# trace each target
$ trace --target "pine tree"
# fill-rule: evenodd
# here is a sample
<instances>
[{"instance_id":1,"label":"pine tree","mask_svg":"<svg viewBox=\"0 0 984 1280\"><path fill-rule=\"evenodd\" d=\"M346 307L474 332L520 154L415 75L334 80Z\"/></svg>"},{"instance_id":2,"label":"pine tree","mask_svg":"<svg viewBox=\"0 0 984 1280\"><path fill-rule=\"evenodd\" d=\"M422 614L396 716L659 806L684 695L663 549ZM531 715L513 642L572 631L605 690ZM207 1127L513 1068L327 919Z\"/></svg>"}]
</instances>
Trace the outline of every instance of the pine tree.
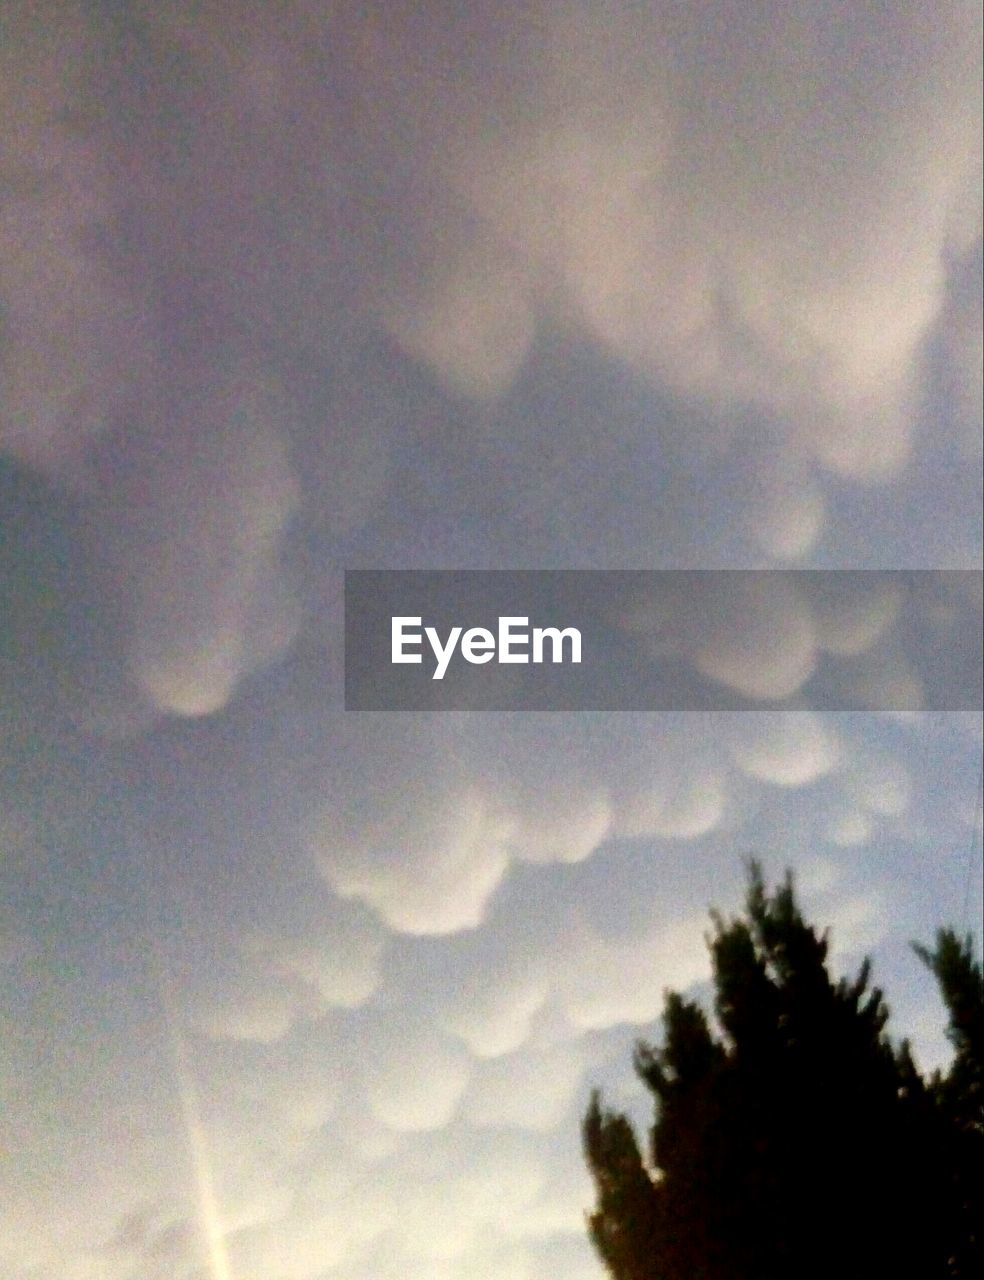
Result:
<instances>
[{"instance_id":1,"label":"pine tree","mask_svg":"<svg viewBox=\"0 0 984 1280\"><path fill-rule=\"evenodd\" d=\"M982 977L969 945L942 931L935 952L919 951L938 978L950 1015L955 1057L949 1074L924 1081L905 1043L895 1047L885 1031L889 1014L880 990L871 986L867 961L853 980L833 979L828 968L828 939L802 919L790 877L770 894L757 865L751 867L745 914L729 922L715 914L711 938L716 1026L698 1004L671 992L665 1002L662 1046L638 1045L634 1065L653 1096L656 1110L648 1161L643 1159L630 1123L594 1096L584 1124L585 1152L598 1197L589 1225L593 1241L614 1280L771 1280L892 1277L951 1280L979 1274L980 1243L974 1215L981 1206L982 1106Z\"/></svg>"},{"instance_id":2,"label":"pine tree","mask_svg":"<svg viewBox=\"0 0 984 1280\"><path fill-rule=\"evenodd\" d=\"M950 1276L980 1275L984 1269L984 1241L981 1234L984 1221L984 977L980 963L975 962L971 937L960 940L952 930L942 929L938 932L935 952L917 945L916 951L936 976L949 1014L947 1033L955 1053L948 1073L936 1073L930 1085L941 1113L946 1144L944 1172L948 1182L949 1236L951 1244Z\"/></svg>"}]
</instances>

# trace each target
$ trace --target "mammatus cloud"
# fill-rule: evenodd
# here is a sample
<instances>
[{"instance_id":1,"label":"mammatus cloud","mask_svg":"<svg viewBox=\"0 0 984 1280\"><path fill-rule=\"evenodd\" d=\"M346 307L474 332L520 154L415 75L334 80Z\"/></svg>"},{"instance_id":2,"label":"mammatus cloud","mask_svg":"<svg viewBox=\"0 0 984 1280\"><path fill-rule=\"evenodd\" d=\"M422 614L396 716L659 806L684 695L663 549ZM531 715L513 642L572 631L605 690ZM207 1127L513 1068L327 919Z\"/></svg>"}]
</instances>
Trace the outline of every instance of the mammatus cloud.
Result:
<instances>
[{"instance_id":1,"label":"mammatus cloud","mask_svg":"<svg viewBox=\"0 0 984 1280\"><path fill-rule=\"evenodd\" d=\"M131 666L135 679L155 706L172 714L198 716L222 708L242 674L282 652L297 630L296 606L283 589L278 560L279 542L298 497L279 428L284 411L283 398L235 379L214 398L194 405L194 421L164 425L154 456L146 461L136 486L128 488L125 519L134 521L129 551L138 557L138 574L125 583L133 602Z\"/></svg>"},{"instance_id":2,"label":"mammatus cloud","mask_svg":"<svg viewBox=\"0 0 984 1280\"><path fill-rule=\"evenodd\" d=\"M841 742L835 725L811 713L788 712L781 716L756 716L735 735L734 756L740 768L750 776L776 785L794 787L806 785L828 774L837 766L841 751Z\"/></svg>"},{"instance_id":3,"label":"mammatus cloud","mask_svg":"<svg viewBox=\"0 0 984 1280\"><path fill-rule=\"evenodd\" d=\"M284 650L295 631L279 559L291 515L338 533L367 525L400 480L392 457L396 436L358 388L388 383L395 354L362 355L367 333L382 330L456 396L466 435L453 444L439 426L422 426L428 450L483 452L502 399L546 339L598 345L674 404L687 423L683 461L718 454L758 458L739 518L766 557L801 558L824 533L828 473L863 485L899 474L913 454L923 353L935 334L940 376L965 450L979 437L979 321L967 301L979 254L977 77L977 7L955 0L933 11L778 4L737 16L710 5L681 17L674 5L612 15L596 6L508 6L495 17L452 13L444 6L290 5L280 19L238 23L234 6L172 4L127 10L15 4L5 19L2 257L4 406L1 439L14 456L88 493L101 519L136 685L160 711L201 716L223 705L242 676ZM509 447L534 460L539 427L530 419ZM637 439L623 438L611 456L651 466ZM604 453L578 430L567 447L594 456L604 485ZM372 554L399 559L384 540Z\"/></svg>"},{"instance_id":4,"label":"mammatus cloud","mask_svg":"<svg viewBox=\"0 0 984 1280\"><path fill-rule=\"evenodd\" d=\"M158 901L235 1280L469 1280L596 1276L582 1221L589 1194L573 1147L588 1082L608 1077L623 1090L630 1043L659 1014L662 985L695 988L707 977L706 906L738 901L741 852L804 867L803 892L847 954L882 946L917 1024L931 996L885 941L922 934L963 898L980 727L931 717L827 717L804 709L753 717L347 717L337 710L339 569L344 564L670 566L825 563L843 547L897 564L901 521L932 531L925 556L968 565L979 555L979 494L965 480L980 452L979 10L970 4L644 5L291 2L248 15L231 0L126 5L13 1L0 15L0 499L12 593L0 609L3 737L0 964L29 1004L0 1014L0 1094L17 1159L0 1207L0 1270L21 1280L202 1280L207 1264L147 958L147 899ZM835 660L878 697L925 679L898 645L899 600L889 583L877 594L787 592L694 615L681 600L671 637L645 600L625 625L644 651L682 650L706 676L740 691L796 694L819 663ZM948 601L922 620L946 634Z\"/></svg>"},{"instance_id":5,"label":"mammatus cloud","mask_svg":"<svg viewBox=\"0 0 984 1280\"><path fill-rule=\"evenodd\" d=\"M448 934L439 875L428 885L428 849L416 854L419 889L410 929L377 908L336 901L312 879L300 921L283 920L277 906L285 891L275 860L263 866L268 890L250 908L264 927L246 932L216 889L222 877L206 864L186 868L185 894L202 902L211 931L196 942L190 918L175 918L167 943L180 959L178 989L233 1275L309 1280L321 1271L348 1280L366 1274L489 1275L535 1276L561 1258L587 1280L594 1265L584 1247L582 1210L589 1198L571 1144L588 1085L627 1065L632 1039L651 1032L665 984L688 990L707 979L706 907L711 900L729 909L741 889L735 849L763 849L772 865L802 864L801 889L812 916L833 922L840 963L848 967L885 936L900 877L926 884L926 856L940 857L938 840L907 866L882 854L930 820L923 806L942 801L942 788L909 754L930 726L902 723L893 749L860 716L837 720L805 714L665 720L659 737L642 733L650 717L596 717L590 742L567 735L568 757L556 762L564 734L552 721L503 738L497 755L522 774L550 755L559 775L594 755L611 794L666 756L653 788L666 794L704 769L725 796L717 823L601 843L590 857L555 864L515 857L479 916ZM168 1263L190 1279L202 1264L200 1231L179 1170L153 1175L164 1142L181 1152L181 1133L155 1127L148 1101L132 1099L138 1079L125 1055L114 1070L115 1117L91 1134L92 1115L55 1114L58 1144L106 1152L105 1171L83 1206L44 1242L29 1231L36 1200L18 1192L5 1212L15 1261L32 1257L44 1278L153 1277ZM824 838L835 811L868 821L868 860ZM82 1240L104 1271L70 1268ZM485 771L487 804L514 803L515 785L497 792ZM122 969L106 998L120 1004L133 978ZM134 1124L146 1136L133 1152L116 1145ZM236 876L251 882L258 871L244 848ZM144 1222L143 1232L113 1219L112 1207ZM103 1070L96 1055L86 1072L88 1096ZM486 760L491 737L476 735L476 757ZM128 1054L143 1054L141 1035L131 1035ZM413 756L410 736L391 759ZM66 1200L61 1181L42 1194ZM952 838L969 831L962 810ZM166 1071L154 1088L168 1092ZM137 1026L148 1034L142 1005ZM18 1048L11 1068L23 1072ZM397 864L388 873L406 884ZM16 1091L7 1104L19 1115Z\"/></svg>"},{"instance_id":6,"label":"mammatus cloud","mask_svg":"<svg viewBox=\"0 0 984 1280\"><path fill-rule=\"evenodd\" d=\"M380 114L392 100L413 101L417 130L433 145L424 162L467 203L453 224L460 238L423 279L417 309L393 324L398 337L449 381L481 395L503 389L530 339L530 315L579 323L626 360L675 390L719 405L750 401L785 420L792 452L849 477L875 478L903 465L910 446L912 364L920 341L941 306L947 225L973 166L979 126L970 102L977 66L966 50L970 7L952 8L932 32L917 18L905 30L868 5L823 15L810 5L761 10L735 49L735 25L710 9L684 25L662 6L643 16L551 9L541 25L518 23L513 37L527 56L509 82L515 116L499 111L504 88L494 68L429 92L451 51L447 37L428 50L414 47L418 19L371 27L368 76ZM503 340L504 317L513 315L511 342ZM700 82L713 58L714 80ZM475 231L461 231L470 212ZM422 88L421 66L433 73Z\"/></svg>"}]
</instances>

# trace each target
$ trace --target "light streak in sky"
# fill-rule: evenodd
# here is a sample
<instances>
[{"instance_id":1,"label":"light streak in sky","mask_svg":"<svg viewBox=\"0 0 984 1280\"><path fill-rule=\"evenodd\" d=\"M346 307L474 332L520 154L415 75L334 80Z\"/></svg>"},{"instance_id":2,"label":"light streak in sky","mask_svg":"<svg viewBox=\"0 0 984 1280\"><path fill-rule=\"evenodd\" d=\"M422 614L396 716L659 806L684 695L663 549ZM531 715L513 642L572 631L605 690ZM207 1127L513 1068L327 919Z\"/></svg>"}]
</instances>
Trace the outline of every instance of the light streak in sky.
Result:
<instances>
[{"instance_id":1,"label":"light streak in sky","mask_svg":"<svg viewBox=\"0 0 984 1280\"><path fill-rule=\"evenodd\" d=\"M204 1237L212 1280L233 1280L218 1204L206 1130L202 1119L198 1093L188 1059L186 1044L172 1011L168 1009L168 1020L175 1070L175 1077L197 1193L199 1222Z\"/></svg>"},{"instance_id":2,"label":"light streak in sky","mask_svg":"<svg viewBox=\"0 0 984 1280\"><path fill-rule=\"evenodd\" d=\"M152 946L153 954L166 1025L175 1081L196 1191L199 1226L205 1243L210 1280L234 1280L220 1214L207 1133L202 1117L199 1095L189 1057L187 1042L183 1034L175 1000L164 959L159 946Z\"/></svg>"},{"instance_id":3,"label":"light streak in sky","mask_svg":"<svg viewBox=\"0 0 984 1280\"><path fill-rule=\"evenodd\" d=\"M166 935L163 925L162 908L165 892L159 872L149 865L145 851L151 847L137 830L130 832L129 842L144 888L145 933L151 966L159 993L175 1083L196 1193L198 1222L205 1249L210 1280L235 1280L229 1258L219 1205L207 1132L202 1115L200 1099L162 941Z\"/></svg>"}]
</instances>

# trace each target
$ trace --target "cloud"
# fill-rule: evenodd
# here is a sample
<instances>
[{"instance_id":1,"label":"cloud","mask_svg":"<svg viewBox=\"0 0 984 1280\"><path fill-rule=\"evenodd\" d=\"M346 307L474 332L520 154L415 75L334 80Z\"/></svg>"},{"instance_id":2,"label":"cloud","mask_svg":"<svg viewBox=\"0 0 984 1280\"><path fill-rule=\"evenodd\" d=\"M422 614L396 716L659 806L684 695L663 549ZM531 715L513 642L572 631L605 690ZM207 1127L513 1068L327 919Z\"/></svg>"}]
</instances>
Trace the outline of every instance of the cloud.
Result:
<instances>
[{"instance_id":1,"label":"cloud","mask_svg":"<svg viewBox=\"0 0 984 1280\"><path fill-rule=\"evenodd\" d=\"M929 40L917 16L908 26L867 6L822 26L809 6L787 7L740 38L709 16L697 58L690 29L659 8L647 14L550 13L539 31L517 22L513 37L527 53L526 72L509 86L523 113L498 115L501 68L464 68L460 88L429 100L419 86L416 57L440 65L455 34L426 54L403 22L370 27L380 114L394 101L413 101L418 145L439 205L442 180L466 203L478 229L468 239L461 210L449 200L451 219L431 219L435 237L454 226L449 249L430 271L447 298L431 353L417 346L442 377L482 395L502 377L501 352L523 344L530 300L537 299L540 322L572 315L615 353L675 390L710 401L748 399L785 418L794 452L838 473L868 480L902 466L911 445L911 363L941 301L940 257L948 216L974 163L979 123L968 108L975 71L962 40L970 11L955 5ZM503 292L524 279L527 304L516 299L510 342L488 319L467 327L469 349L456 357L455 309L487 296L488 254L498 252ZM710 98L696 86L714 48L722 49ZM423 319L433 306L426 276L416 310ZM858 37L849 74L838 54ZM479 238L486 247L481 268L468 267ZM803 532L788 540L792 550L808 542Z\"/></svg>"},{"instance_id":2,"label":"cloud","mask_svg":"<svg viewBox=\"0 0 984 1280\"><path fill-rule=\"evenodd\" d=\"M439 934L475 926L508 867L505 820L482 790L447 767L439 749L443 732L435 738L421 733L404 742L410 751L402 760L394 753L395 742L382 747L390 762L384 788L374 771L352 779L341 806L328 804L312 824L311 847L321 869L336 894L371 904L390 927L410 932Z\"/></svg>"},{"instance_id":3,"label":"cloud","mask_svg":"<svg viewBox=\"0 0 984 1280\"><path fill-rule=\"evenodd\" d=\"M196 1026L206 1035L213 1038L269 1043L282 1039L290 1028L293 1016L293 1004L289 996L273 990L244 990L224 992L206 1005L196 1018Z\"/></svg>"},{"instance_id":4,"label":"cloud","mask_svg":"<svg viewBox=\"0 0 984 1280\"><path fill-rule=\"evenodd\" d=\"M902 761L871 750L863 750L856 753L845 772L849 789L866 811L876 815L894 816L905 812L909 803L912 787L908 769Z\"/></svg>"},{"instance_id":5,"label":"cloud","mask_svg":"<svg viewBox=\"0 0 984 1280\"><path fill-rule=\"evenodd\" d=\"M739 767L750 776L782 786L803 786L830 772L836 766L840 752L839 742L835 727L813 714L790 711L776 717L766 713L744 718L736 735L734 755Z\"/></svg>"},{"instance_id":6,"label":"cloud","mask_svg":"<svg viewBox=\"0 0 984 1280\"><path fill-rule=\"evenodd\" d=\"M152 334L146 301L138 297L93 248L100 239L118 234L115 175L103 141L80 125L90 100L86 80L99 64L99 40L86 20L85 7L69 2L41 14L36 7L16 2L5 16L0 107L8 123L0 153L0 167L7 193L0 218L0 290L5 304L1 362L4 384L0 444L31 464L68 479L83 465L87 448L134 399L139 400L153 368Z\"/></svg>"},{"instance_id":7,"label":"cloud","mask_svg":"<svg viewBox=\"0 0 984 1280\"><path fill-rule=\"evenodd\" d=\"M131 661L136 680L160 710L187 716L206 715L224 705L242 673L283 651L295 633L297 620L290 597L276 588L278 577L277 549L285 524L296 502L296 489L276 426L284 411L282 400L270 389L242 385L234 378L217 395L194 407L194 420L202 416L210 423L203 441L199 422L174 423L141 469L138 492L129 491L139 572L130 583L133 601Z\"/></svg>"},{"instance_id":8,"label":"cloud","mask_svg":"<svg viewBox=\"0 0 984 1280\"><path fill-rule=\"evenodd\" d=\"M927 352L934 392L944 406L942 429L952 435L960 459L971 465L980 459L982 447L982 340L984 336L977 301L981 294L984 256L979 199L980 177L978 172L955 210L944 251L945 289L942 304L927 341Z\"/></svg>"},{"instance_id":9,"label":"cloud","mask_svg":"<svg viewBox=\"0 0 984 1280\"><path fill-rule=\"evenodd\" d=\"M665 718L659 735L643 733L652 717L588 717L580 740L567 735L568 761L556 754L566 735L548 716L540 726L503 716L495 769L489 766L491 736L465 721L457 742L472 741L490 796L494 781L538 758L543 783L593 762L619 813L616 776L630 794L647 761L669 755L683 778L702 761L726 781L732 804L725 826L695 838L648 836L606 842L592 858L551 862L516 858L478 925L447 934L396 933L380 953L382 929L369 909L321 898L298 913L277 908L287 886L267 868L262 929L245 932L221 894L209 909L210 959L182 941L182 996L194 1010L211 988L229 996L229 1034L192 1038L192 1058L233 1266L243 1275L303 1280L330 1266L342 1277L370 1274L483 1274L507 1263L535 1275L547 1259L571 1259L571 1275L590 1266L581 1213L590 1198L573 1170L569 1136L588 1081L628 1068L628 1046L635 1033L652 1034L666 984L686 991L708 977L706 905L735 903L741 891L735 848L764 846L773 866L808 860L801 886L812 918L834 921L838 963L853 967L860 950L884 945L891 862L872 880L854 853L818 843L834 797L871 807L876 825L899 817L897 749L918 727L899 723L894 748L876 738L865 716L830 722L804 712L792 717ZM321 994L315 971L335 972L335 947L375 973L377 984L361 1004L345 1008L351 982L335 975ZM149 1182L132 1152L119 1167L136 1200ZM283 994L271 1033L252 995ZM314 949L327 957L314 969L289 967ZM404 757L415 738L394 740L391 760ZM241 855L236 873L253 885L255 872ZM142 1148L147 1161L159 1155L160 1134ZM443 1206L448 1228L434 1230L435 1205ZM185 866L183 874L214 876L217 868ZM769 829L783 831L781 847L771 847ZM68 1224L64 1239L78 1240L78 1226ZM511 804L521 788L502 791ZM926 883L915 862L913 883ZM188 1218L179 1203L171 1218Z\"/></svg>"},{"instance_id":10,"label":"cloud","mask_svg":"<svg viewBox=\"0 0 984 1280\"><path fill-rule=\"evenodd\" d=\"M370 905L391 929L410 934L439 935L479 927L512 864L574 864L588 859L615 833L692 838L719 825L726 805L726 787L711 745L705 757L697 749L667 753L645 728L645 718L618 733L610 717L524 716L492 717L439 715L368 719L338 727L348 745L329 768L323 788L337 798L319 806L307 826L307 844L334 893Z\"/></svg>"},{"instance_id":11,"label":"cloud","mask_svg":"<svg viewBox=\"0 0 984 1280\"><path fill-rule=\"evenodd\" d=\"M581 935L576 944L585 950L576 971L568 971L563 980L561 1001L574 1026L587 1030L609 1027L622 1022L645 1023L655 1018L662 1004L662 990L657 991L651 977L659 973L662 984L677 989L686 989L707 976L708 962L703 937L707 919L702 913L699 917L655 926L642 937L613 941Z\"/></svg>"},{"instance_id":12,"label":"cloud","mask_svg":"<svg viewBox=\"0 0 984 1280\"><path fill-rule=\"evenodd\" d=\"M470 1122L478 1126L499 1127L517 1127L547 1132L556 1128L570 1109L580 1085L584 1068L583 1052L577 1044L570 1043L549 1048L495 1056L477 1067L462 1102L462 1114Z\"/></svg>"},{"instance_id":13,"label":"cloud","mask_svg":"<svg viewBox=\"0 0 984 1280\"><path fill-rule=\"evenodd\" d=\"M832 816L829 824L828 835L831 843L841 847L855 847L867 843L872 833L872 823L869 815L859 810L846 809Z\"/></svg>"},{"instance_id":14,"label":"cloud","mask_svg":"<svg viewBox=\"0 0 984 1280\"><path fill-rule=\"evenodd\" d=\"M640 596L620 620L625 629L639 637L639 642L654 659L684 656L701 675L750 699L787 698L798 691L815 671L818 656L816 631L808 598L790 576L774 574L720 574L695 580L685 573L676 579L658 580L651 600Z\"/></svg>"},{"instance_id":15,"label":"cloud","mask_svg":"<svg viewBox=\"0 0 984 1280\"><path fill-rule=\"evenodd\" d=\"M461 1038L478 1058L494 1058L517 1051L528 1038L533 1019L543 1006L550 991L549 976L542 973L530 974L530 965L518 956L503 956L494 970L484 969L465 974L457 986L451 1006L444 1014L444 1025Z\"/></svg>"},{"instance_id":16,"label":"cloud","mask_svg":"<svg viewBox=\"0 0 984 1280\"><path fill-rule=\"evenodd\" d=\"M444 1128L453 1117L467 1085L471 1070L469 1055L453 1040L438 1031L414 1026L411 1019L391 1014L370 1029L362 1042L363 1062L362 1075L366 1098L374 1116L385 1125L398 1131L414 1133Z\"/></svg>"},{"instance_id":17,"label":"cloud","mask_svg":"<svg viewBox=\"0 0 984 1280\"><path fill-rule=\"evenodd\" d=\"M954 896L941 850L967 847L980 724L823 716L796 704L808 680L830 670L875 700L939 688L936 652L957 602L923 600L906 612L897 585L781 584L773 595L738 580L709 608L642 600L626 627L645 653L679 655L727 690L790 698L796 709L757 717L358 716L340 711L340 568L346 565L705 566L972 561L979 549L980 356L979 7L970 3L666 5L288 3L243 16L228 0L119 5L13 2L0 17L0 315L3 712L13 729L0 746L4 912L0 960L30 997L5 1014L0 1072L6 1124L25 1139L2 1211L0 1268L21 1280L198 1280L203 1262L172 1081L160 1067L157 994L145 953L145 897L156 894L237 1277L265 1280L593 1276L582 1220L589 1193L570 1138L587 1082L605 1071L624 1089L629 1041L660 1013L663 986L689 989L707 979L706 906L738 902L744 851L813 869L803 889L849 955L873 945L890 961L899 918L915 933Z\"/></svg>"},{"instance_id":18,"label":"cloud","mask_svg":"<svg viewBox=\"0 0 984 1280\"><path fill-rule=\"evenodd\" d=\"M747 519L752 536L770 558L780 562L795 562L805 556L819 540L827 515L827 504L822 487L803 453L796 449L787 447L775 451L771 458L763 459L749 501Z\"/></svg>"},{"instance_id":19,"label":"cloud","mask_svg":"<svg viewBox=\"0 0 984 1280\"><path fill-rule=\"evenodd\" d=\"M111 1239L101 1249L103 1264L125 1266L143 1280L160 1280L175 1276L192 1277L198 1269L201 1249L196 1226L191 1220L175 1216L167 1205L143 1205L123 1217Z\"/></svg>"},{"instance_id":20,"label":"cloud","mask_svg":"<svg viewBox=\"0 0 984 1280\"><path fill-rule=\"evenodd\" d=\"M310 902L288 919L271 918L247 931L240 925L235 941L218 960L213 956L205 975L185 973L184 981L192 1026L211 1039L271 1044L284 1039L298 1025L319 1020L332 1011L356 1009L372 999L381 982L380 964L385 944L383 932L368 914L322 894L312 893Z\"/></svg>"},{"instance_id":21,"label":"cloud","mask_svg":"<svg viewBox=\"0 0 984 1280\"><path fill-rule=\"evenodd\" d=\"M90 494L138 688L160 712L197 717L224 706L243 677L285 651L298 628L279 560L292 519L303 518L336 539L351 537L398 497L400 428L377 390L399 382L397 349L450 390L457 441L438 423L414 422L419 442L463 484L468 461L505 431L504 402L554 344L600 349L649 386L655 408L644 439L619 420L572 426L570 449L591 451L594 482L564 496L563 540L585 524L595 495L625 471L651 470L654 444L682 484L695 457L758 458L755 480L735 491L739 526L766 557L800 561L825 533L829 473L864 484L899 473L913 451L921 362L928 342L965 452L979 433L979 318L969 302L979 270L976 10L955 0L933 21L866 3L821 22L812 4L777 5L726 24L713 8L683 23L670 5L613 14L599 7L509 6L495 19L448 17L439 3L384 15L378 6L290 4L282 20L240 26L225 5L173 3L95 20L84 6L62 4L56 24L17 4L7 20L6 137L0 165L13 193L1 218L5 447L23 462ZM523 470L537 465L544 425L526 418L507 443ZM734 671L713 647L703 657L709 671ZM383 537L371 553L393 562L400 550Z\"/></svg>"}]
</instances>

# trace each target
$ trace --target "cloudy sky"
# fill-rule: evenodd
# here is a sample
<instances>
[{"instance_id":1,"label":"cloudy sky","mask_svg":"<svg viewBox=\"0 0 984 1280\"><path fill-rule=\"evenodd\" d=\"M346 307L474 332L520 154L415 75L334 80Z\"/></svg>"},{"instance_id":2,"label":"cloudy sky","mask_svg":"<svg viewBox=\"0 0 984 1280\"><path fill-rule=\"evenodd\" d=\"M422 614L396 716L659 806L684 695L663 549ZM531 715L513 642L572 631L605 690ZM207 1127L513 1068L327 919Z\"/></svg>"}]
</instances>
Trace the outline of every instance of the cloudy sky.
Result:
<instances>
[{"instance_id":1,"label":"cloudy sky","mask_svg":"<svg viewBox=\"0 0 984 1280\"><path fill-rule=\"evenodd\" d=\"M788 709L737 714L357 714L341 709L344 568L981 567L981 225L980 12L976 0L688 0L275 0L6 0L0 18L0 1272L15 1280L600 1280L585 1234L579 1120L591 1085L644 1116L628 1060L635 1037L654 1033L664 987L702 989L707 907L738 908L744 855L757 851L772 875L794 866L807 912L832 926L839 967L869 952L924 1066L946 1055L933 987L907 946L945 921L979 933L979 714L829 714L810 709L783 664ZM877 688L918 681L893 640L891 604L848 602L799 629L800 682L817 651L851 656ZM714 652L724 679L769 691L778 659L743 633L741 612Z\"/></svg>"}]
</instances>

